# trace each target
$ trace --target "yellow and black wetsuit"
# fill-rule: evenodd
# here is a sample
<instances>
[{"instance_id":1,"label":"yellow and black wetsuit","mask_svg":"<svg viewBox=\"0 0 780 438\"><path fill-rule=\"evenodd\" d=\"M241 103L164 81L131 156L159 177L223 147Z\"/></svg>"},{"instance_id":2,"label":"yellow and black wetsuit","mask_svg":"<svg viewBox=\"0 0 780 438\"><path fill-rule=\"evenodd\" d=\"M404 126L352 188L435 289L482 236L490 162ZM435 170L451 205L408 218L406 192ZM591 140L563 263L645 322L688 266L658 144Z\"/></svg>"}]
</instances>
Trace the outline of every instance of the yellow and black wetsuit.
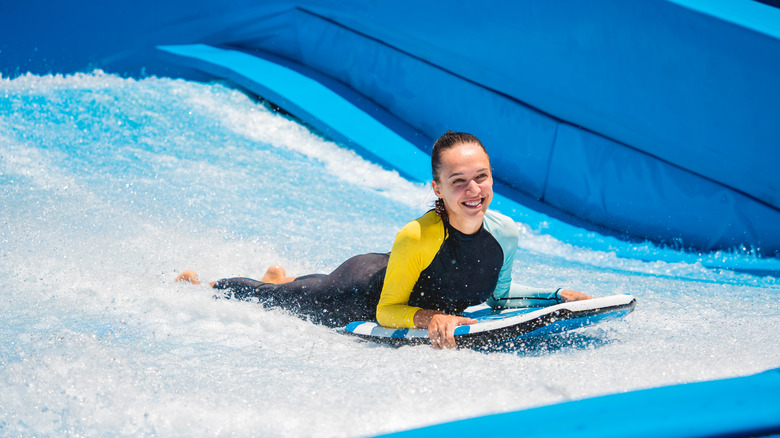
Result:
<instances>
[{"instance_id":1,"label":"yellow and black wetsuit","mask_svg":"<svg viewBox=\"0 0 780 438\"><path fill-rule=\"evenodd\" d=\"M317 274L300 277L290 283L276 285L243 278L223 279L215 284L215 288L230 291L234 297L241 299L257 299L264 303L289 309L316 322L332 326L343 326L355 320L377 320L382 326L414 328L413 316L420 308L438 310L451 314L460 314L466 307L487 301L493 307L516 307L549 304L561 301L556 289L539 289L511 284L511 271L518 238L517 226L510 218L491 211L486 212L482 227L475 234L467 235L453 228L432 210L404 226L397 236L390 254L368 254L356 256L348 260L328 275Z\"/></svg>"}]
</instances>

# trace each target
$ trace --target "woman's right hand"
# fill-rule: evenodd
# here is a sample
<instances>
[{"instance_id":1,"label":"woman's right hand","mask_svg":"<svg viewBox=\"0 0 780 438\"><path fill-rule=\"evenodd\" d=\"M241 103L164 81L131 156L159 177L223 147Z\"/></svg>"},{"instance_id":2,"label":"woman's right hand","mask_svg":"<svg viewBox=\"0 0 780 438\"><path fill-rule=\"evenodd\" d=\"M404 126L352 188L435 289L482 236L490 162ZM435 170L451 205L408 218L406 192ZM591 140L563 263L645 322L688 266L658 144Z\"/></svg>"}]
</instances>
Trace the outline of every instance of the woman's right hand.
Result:
<instances>
[{"instance_id":1,"label":"woman's right hand","mask_svg":"<svg viewBox=\"0 0 780 438\"><path fill-rule=\"evenodd\" d=\"M457 327L463 325L473 324L477 322L476 320L469 318L450 315L437 311L422 309L415 314L415 322L418 328L428 328L430 341L432 346L437 349L448 348L446 349L456 348L457 344L454 337L454 332Z\"/></svg>"}]
</instances>

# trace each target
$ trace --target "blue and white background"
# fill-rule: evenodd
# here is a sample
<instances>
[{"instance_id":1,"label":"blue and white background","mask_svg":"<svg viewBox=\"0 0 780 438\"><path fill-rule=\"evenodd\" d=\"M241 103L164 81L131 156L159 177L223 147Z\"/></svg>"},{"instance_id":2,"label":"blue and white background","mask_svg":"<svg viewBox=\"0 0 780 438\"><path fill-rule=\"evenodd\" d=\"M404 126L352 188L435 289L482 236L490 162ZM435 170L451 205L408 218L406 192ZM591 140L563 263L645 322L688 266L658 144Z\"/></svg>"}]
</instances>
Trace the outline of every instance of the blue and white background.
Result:
<instances>
[{"instance_id":1,"label":"blue and white background","mask_svg":"<svg viewBox=\"0 0 780 438\"><path fill-rule=\"evenodd\" d=\"M426 209L433 199L428 187L409 182L312 133L231 87L160 78L128 79L99 72L71 75L25 75L0 81L0 339L0 434L8 436L73 435L169 435L344 436L372 435L452 420L655 386L751 374L778 366L780 356L775 337L780 318L780 285L775 277L751 275L686 263L642 262L567 244L518 222L521 237L513 274L520 282L559 285L598 295L630 292L640 303L628 318L496 353L433 350L428 347L387 348L365 343L253 303L213 299L209 288L172 283L180 270L193 267L206 279L237 275L258 276L272 263L282 263L291 275L328 271L354 253L388 250L399 226ZM661 257L666 250L643 243L637 249Z\"/></svg>"}]
</instances>

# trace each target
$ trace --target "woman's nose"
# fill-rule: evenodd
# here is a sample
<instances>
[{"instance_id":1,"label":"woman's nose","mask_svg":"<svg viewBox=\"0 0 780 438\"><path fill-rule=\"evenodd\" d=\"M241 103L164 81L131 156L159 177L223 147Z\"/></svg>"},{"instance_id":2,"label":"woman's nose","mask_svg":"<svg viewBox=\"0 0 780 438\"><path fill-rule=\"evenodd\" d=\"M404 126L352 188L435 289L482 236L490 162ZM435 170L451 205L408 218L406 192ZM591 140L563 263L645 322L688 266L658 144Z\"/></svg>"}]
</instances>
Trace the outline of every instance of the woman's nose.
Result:
<instances>
[{"instance_id":1,"label":"woman's nose","mask_svg":"<svg viewBox=\"0 0 780 438\"><path fill-rule=\"evenodd\" d=\"M468 185L467 188L467 193L470 194L476 194L480 192L481 191L479 186L476 182L475 180L471 180Z\"/></svg>"}]
</instances>

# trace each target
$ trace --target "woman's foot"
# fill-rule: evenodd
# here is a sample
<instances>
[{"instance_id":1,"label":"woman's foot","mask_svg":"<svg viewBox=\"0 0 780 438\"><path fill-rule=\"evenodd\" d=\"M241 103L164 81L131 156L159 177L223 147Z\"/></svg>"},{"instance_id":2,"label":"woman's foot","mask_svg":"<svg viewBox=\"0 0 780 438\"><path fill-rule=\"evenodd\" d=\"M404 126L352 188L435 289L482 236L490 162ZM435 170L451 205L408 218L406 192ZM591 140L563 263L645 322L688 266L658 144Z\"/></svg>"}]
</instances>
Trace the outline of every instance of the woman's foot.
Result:
<instances>
[{"instance_id":1,"label":"woman's foot","mask_svg":"<svg viewBox=\"0 0 780 438\"><path fill-rule=\"evenodd\" d=\"M197 273L191 270L186 270L180 274L175 280L177 282L188 282L196 285L201 284Z\"/></svg>"},{"instance_id":2,"label":"woman's foot","mask_svg":"<svg viewBox=\"0 0 780 438\"><path fill-rule=\"evenodd\" d=\"M296 279L293 277L287 277L284 268L279 265L274 265L269 267L266 272L263 276L260 281L265 283L280 284L288 283Z\"/></svg>"}]
</instances>

